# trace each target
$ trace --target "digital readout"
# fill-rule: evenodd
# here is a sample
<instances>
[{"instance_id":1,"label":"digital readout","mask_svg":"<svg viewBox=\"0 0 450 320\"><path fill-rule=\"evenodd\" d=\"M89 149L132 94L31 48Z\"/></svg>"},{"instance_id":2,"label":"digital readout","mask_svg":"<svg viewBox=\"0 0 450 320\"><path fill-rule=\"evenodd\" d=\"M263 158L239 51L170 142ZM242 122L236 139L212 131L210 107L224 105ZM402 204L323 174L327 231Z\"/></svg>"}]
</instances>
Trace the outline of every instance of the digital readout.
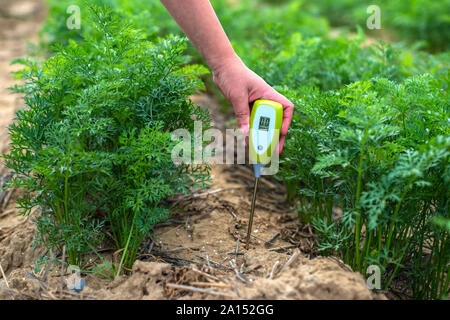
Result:
<instances>
[{"instance_id":1,"label":"digital readout","mask_svg":"<svg viewBox=\"0 0 450 320\"><path fill-rule=\"evenodd\" d=\"M268 117L262 117L264 116L260 117L259 128L257 129L261 130L268 131L270 122L270 118Z\"/></svg>"}]
</instances>

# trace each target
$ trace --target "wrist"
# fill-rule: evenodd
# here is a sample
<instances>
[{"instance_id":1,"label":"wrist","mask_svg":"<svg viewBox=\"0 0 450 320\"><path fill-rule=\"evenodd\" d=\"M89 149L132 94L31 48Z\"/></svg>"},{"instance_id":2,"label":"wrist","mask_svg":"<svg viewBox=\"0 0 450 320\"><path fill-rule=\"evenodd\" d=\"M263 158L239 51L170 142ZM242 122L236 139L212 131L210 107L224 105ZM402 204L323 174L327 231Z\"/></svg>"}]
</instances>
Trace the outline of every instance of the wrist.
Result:
<instances>
[{"instance_id":1,"label":"wrist","mask_svg":"<svg viewBox=\"0 0 450 320\"><path fill-rule=\"evenodd\" d=\"M245 65L237 54L233 51L232 53L218 57L215 59L211 59L208 64L211 70L212 74L216 76L221 74L223 71L232 69L235 67L245 67Z\"/></svg>"}]
</instances>

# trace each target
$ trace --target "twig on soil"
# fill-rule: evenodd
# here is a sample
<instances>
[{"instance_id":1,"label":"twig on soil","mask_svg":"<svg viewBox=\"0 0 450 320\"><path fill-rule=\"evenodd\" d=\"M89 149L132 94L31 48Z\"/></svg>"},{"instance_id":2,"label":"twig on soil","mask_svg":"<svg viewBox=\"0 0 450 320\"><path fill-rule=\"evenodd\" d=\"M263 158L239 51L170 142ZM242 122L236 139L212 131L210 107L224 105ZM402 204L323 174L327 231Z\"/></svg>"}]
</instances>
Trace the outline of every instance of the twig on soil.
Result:
<instances>
[{"instance_id":1,"label":"twig on soil","mask_svg":"<svg viewBox=\"0 0 450 320\"><path fill-rule=\"evenodd\" d=\"M228 207L227 206L223 206L226 210L228 212L232 215L234 219L237 219L237 215Z\"/></svg>"},{"instance_id":2,"label":"twig on soil","mask_svg":"<svg viewBox=\"0 0 450 320\"><path fill-rule=\"evenodd\" d=\"M139 258L144 257L148 257L153 258L154 261L172 264L172 265L177 266L183 266L196 265L200 266L200 264L194 261L190 260L188 260L176 257L172 257L164 255L146 254L142 254L137 257Z\"/></svg>"},{"instance_id":3,"label":"twig on soil","mask_svg":"<svg viewBox=\"0 0 450 320\"><path fill-rule=\"evenodd\" d=\"M11 209L4 211L1 213L0 212L0 217L5 216L9 214L14 212L16 209L14 208L12 209Z\"/></svg>"},{"instance_id":4,"label":"twig on soil","mask_svg":"<svg viewBox=\"0 0 450 320\"><path fill-rule=\"evenodd\" d=\"M153 239L147 253L149 253L149 255L152 251L155 243L155 240Z\"/></svg>"},{"instance_id":5,"label":"twig on soil","mask_svg":"<svg viewBox=\"0 0 450 320\"><path fill-rule=\"evenodd\" d=\"M233 269L236 275L237 279L238 279L247 284L247 283L251 283L252 281L247 278L241 273L238 270L236 264L231 261L230 260L230 265L234 265L235 269L234 267Z\"/></svg>"},{"instance_id":6,"label":"twig on soil","mask_svg":"<svg viewBox=\"0 0 450 320\"><path fill-rule=\"evenodd\" d=\"M266 299L266 298L265 294L260 294L247 298L243 299L247 301L249 300L253 300Z\"/></svg>"},{"instance_id":7,"label":"twig on soil","mask_svg":"<svg viewBox=\"0 0 450 320\"><path fill-rule=\"evenodd\" d=\"M54 300L58 300L57 299L50 291L47 285L41 280L26 270L24 270L24 273L32 279L37 281L40 286L44 291L46 293Z\"/></svg>"},{"instance_id":8,"label":"twig on soil","mask_svg":"<svg viewBox=\"0 0 450 320\"><path fill-rule=\"evenodd\" d=\"M270 279L273 279L273 277L279 264L279 263L278 259L273 266L271 270L271 272L269 276Z\"/></svg>"},{"instance_id":9,"label":"twig on soil","mask_svg":"<svg viewBox=\"0 0 450 320\"><path fill-rule=\"evenodd\" d=\"M220 265L224 265L223 264L229 257L226 256L226 257L219 262Z\"/></svg>"},{"instance_id":10,"label":"twig on soil","mask_svg":"<svg viewBox=\"0 0 450 320\"><path fill-rule=\"evenodd\" d=\"M218 283L202 282L191 282L190 284L193 286L206 287L210 287L227 288L232 288L232 285L227 283L223 283L217 282Z\"/></svg>"},{"instance_id":11,"label":"twig on soil","mask_svg":"<svg viewBox=\"0 0 450 320\"><path fill-rule=\"evenodd\" d=\"M240 256L246 254L242 252L228 252L227 254L229 255Z\"/></svg>"},{"instance_id":12,"label":"twig on soil","mask_svg":"<svg viewBox=\"0 0 450 320\"><path fill-rule=\"evenodd\" d=\"M311 226L309 223L307 226L309 234L314 235L313 230L312 232Z\"/></svg>"},{"instance_id":13,"label":"twig on soil","mask_svg":"<svg viewBox=\"0 0 450 320\"><path fill-rule=\"evenodd\" d=\"M227 297L234 297L234 296L209 289L198 288L191 286L184 285L172 283L167 283L166 286L172 288L176 289L180 289L188 291L198 292L203 293L215 295Z\"/></svg>"},{"instance_id":14,"label":"twig on soil","mask_svg":"<svg viewBox=\"0 0 450 320\"><path fill-rule=\"evenodd\" d=\"M349 266L344 263L338 258L334 256L329 256L325 258L329 260L330 260L338 264L339 266L347 271L352 272L352 270Z\"/></svg>"},{"instance_id":15,"label":"twig on soil","mask_svg":"<svg viewBox=\"0 0 450 320\"><path fill-rule=\"evenodd\" d=\"M236 283L233 283L233 287L235 291L237 296L240 297L240 294L237 286Z\"/></svg>"},{"instance_id":16,"label":"twig on soil","mask_svg":"<svg viewBox=\"0 0 450 320\"><path fill-rule=\"evenodd\" d=\"M47 285L43 282L42 281L42 280L37 277L30 272L26 270L23 270L26 275L32 279L37 281L43 288L47 290L48 289Z\"/></svg>"},{"instance_id":17,"label":"twig on soil","mask_svg":"<svg viewBox=\"0 0 450 320\"><path fill-rule=\"evenodd\" d=\"M45 269L44 276L43 274L42 281L45 282L46 282L46 279L50 270L51 266L53 263L55 257L55 253L52 251L51 255L50 260L47 265Z\"/></svg>"},{"instance_id":18,"label":"twig on soil","mask_svg":"<svg viewBox=\"0 0 450 320\"><path fill-rule=\"evenodd\" d=\"M209 274L205 272L199 270L194 267L192 267L191 270L199 274L216 281L220 281L221 280L217 277Z\"/></svg>"},{"instance_id":19,"label":"twig on soil","mask_svg":"<svg viewBox=\"0 0 450 320\"><path fill-rule=\"evenodd\" d=\"M276 238L280 236L280 232L276 232L270 239L265 242L268 244L272 244L272 243Z\"/></svg>"},{"instance_id":20,"label":"twig on soil","mask_svg":"<svg viewBox=\"0 0 450 320\"><path fill-rule=\"evenodd\" d=\"M211 265L209 259L208 253L206 253L206 260L209 267L211 268Z\"/></svg>"},{"instance_id":21,"label":"twig on soil","mask_svg":"<svg viewBox=\"0 0 450 320\"><path fill-rule=\"evenodd\" d=\"M7 206L11 197L15 191L15 189L9 189L6 194L3 200L3 204L1 210L3 211Z\"/></svg>"},{"instance_id":22,"label":"twig on soil","mask_svg":"<svg viewBox=\"0 0 450 320\"><path fill-rule=\"evenodd\" d=\"M274 245L268 241L270 240L266 240L262 238L252 234L250 236L258 240L262 241L266 244L270 245Z\"/></svg>"},{"instance_id":23,"label":"twig on soil","mask_svg":"<svg viewBox=\"0 0 450 320\"><path fill-rule=\"evenodd\" d=\"M297 246L295 245L291 245L287 246L282 246L274 248L267 249L269 250L267 251L272 251L285 250L289 249L294 248Z\"/></svg>"},{"instance_id":24,"label":"twig on soil","mask_svg":"<svg viewBox=\"0 0 450 320\"><path fill-rule=\"evenodd\" d=\"M298 248L291 256L286 263L285 263L277 274L279 275L280 274L291 264L297 259L300 254L300 250Z\"/></svg>"},{"instance_id":25,"label":"twig on soil","mask_svg":"<svg viewBox=\"0 0 450 320\"><path fill-rule=\"evenodd\" d=\"M39 288L41 287L36 287L34 282L32 281L31 280L32 291L34 292L34 296L37 298L35 299L42 300L41 294Z\"/></svg>"},{"instance_id":26,"label":"twig on soil","mask_svg":"<svg viewBox=\"0 0 450 320\"><path fill-rule=\"evenodd\" d=\"M210 263L214 264L213 265L212 267L216 268L216 269L229 271L233 270L233 269L222 265L218 263L211 260L210 259ZM207 260L203 257L199 255L197 255L195 256L201 259L206 261Z\"/></svg>"},{"instance_id":27,"label":"twig on soil","mask_svg":"<svg viewBox=\"0 0 450 320\"><path fill-rule=\"evenodd\" d=\"M7 288L11 288L10 287L5 274L1 264L0 262L0 268L1 274L5 281Z\"/></svg>"}]
</instances>

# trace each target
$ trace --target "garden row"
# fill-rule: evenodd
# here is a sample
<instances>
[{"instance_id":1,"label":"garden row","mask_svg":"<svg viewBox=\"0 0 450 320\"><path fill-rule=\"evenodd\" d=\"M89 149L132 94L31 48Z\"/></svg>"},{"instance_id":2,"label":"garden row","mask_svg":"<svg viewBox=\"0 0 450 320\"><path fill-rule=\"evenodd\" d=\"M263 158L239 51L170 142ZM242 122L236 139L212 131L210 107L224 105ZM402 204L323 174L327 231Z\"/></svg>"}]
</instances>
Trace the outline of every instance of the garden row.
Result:
<instances>
[{"instance_id":1,"label":"garden row","mask_svg":"<svg viewBox=\"0 0 450 320\"><path fill-rule=\"evenodd\" d=\"M282 164L278 178L286 183L290 199L297 201L297 211L302 221L312 223L319 238L319 249L325 254L338 255L355 270L369 276L370 265L381 267L383 290L401 279L407 279L414 298L442 298L448 296L450 245L448 221L450 187L450 109L448 91L448 52L434 55L384 43L368 45L362 33L352 40L346 38L328 39L321 37L305 37L300 33L290 33L282 29L268 30L266 37L247 59L250 66L292 101L297 107L283 153Z\"/></svg>"}]
</instances>

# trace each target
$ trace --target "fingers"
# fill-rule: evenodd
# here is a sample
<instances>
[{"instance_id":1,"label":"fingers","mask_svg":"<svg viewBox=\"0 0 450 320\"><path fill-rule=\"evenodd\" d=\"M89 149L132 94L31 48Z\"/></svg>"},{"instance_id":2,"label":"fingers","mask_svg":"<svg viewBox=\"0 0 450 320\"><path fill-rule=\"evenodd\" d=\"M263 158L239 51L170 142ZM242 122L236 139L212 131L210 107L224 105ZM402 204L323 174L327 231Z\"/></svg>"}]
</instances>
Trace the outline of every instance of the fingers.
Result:
<instances>
[{"instance_id":1,"label":"fingers","mask_svg":"<svg viewBox=\"0 0 450 320\"><path fill-rule=\"evenodd\" d=\"M289 105L282 105L284 106L283 113L283 122L281 130L281 136L286 136L291 123L292 118L293 114L294 106L291 102Z\"/></svg>"},{"instance_id":2,"label":"fingers","mask_svg":"<svg viewBox=\"0 0 450 320\"><path fill-rule=\"evenodd\" d=\"M238 97L240 98L233 99L231 102L237 119L239 128L241 132L243 135L247 135L249 132L249 126L250 110L248 101L248 97Z\"/></svg>"},{"instance_id":3,"label":"fingers","mask_svg":"<svg viewBox=\"0 0 450 320\"><path fill-rule=\"evenodd\" d=\"M281 154L285 141L285 137L287 136L284 135L282 136L280 136L280 138L278 146L276 152L279 154Z\"/></svg>"},{"instance_id":4,"label":"fingers","mask_svg":"<svg viewBox=\"0 0 450 320\"><path fill-rule=\"evenodd\" d=\"M281 94L272 88L271 87L270 93L264 95L264 99L265 98L281 103L283 106L283 119L278 146L276 150L277 154L281 154L284 146L286 136L293 116L294 104Z\"/></svg>"},{"instance_id":5,"label":"fingers","mask_svg":"<svg viewBox=\"0 0 450 320\"><path fill-rule=\"evenodd\" d=\"M285 136L287 133L292 119L294 107L294 104L281 94L276 91L272 89L269 94L267 94L263 97L280 103L283 105L283 121L280 133L281 137Z\"/></svg>"}]
</instances>

